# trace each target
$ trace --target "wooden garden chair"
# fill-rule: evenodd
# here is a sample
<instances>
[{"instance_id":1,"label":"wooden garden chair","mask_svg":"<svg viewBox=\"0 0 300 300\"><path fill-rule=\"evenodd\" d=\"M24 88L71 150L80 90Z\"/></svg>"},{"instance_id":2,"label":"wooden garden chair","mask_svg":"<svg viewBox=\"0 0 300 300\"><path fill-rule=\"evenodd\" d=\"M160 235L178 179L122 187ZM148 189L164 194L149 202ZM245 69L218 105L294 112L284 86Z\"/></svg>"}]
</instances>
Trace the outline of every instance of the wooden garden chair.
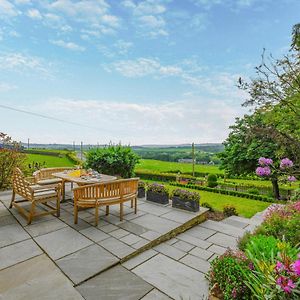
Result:
<instances>
[{"instance_id":1,"label":"wooden garden chair","mask_svg":"<svg viewBox=\"0 0 300 300\"><path fill-rule=\"evenodd\" d=\"M134 206L134 213L137 214L137 198L138 184L139 178L133 178L127 179L118 180L96 184L90 185L86 185L73 189L74 195L74 221L76 225L78 221L78 208L95 208L95 226L98 226L99 208L102 206L106 206L106 215L110 214L109 213L109 205L120 204L120 221L123 221L124 202L131 201Z\"/></svg>"},{"instance_id":2,"label":"wooden garden chair","mask_svg":"<svg viewBox=\"0 0 300 300\"><path fill-rule=\"evenodd\" d=\"M24 176L22 172L19 168L16 168L13 173L13 188L12 199L10 204L10 208L16 207L21 214L26 218L29 224L31 224L33 217L41 216L55 213L59 218L60 212L61 183L55 186L51 185L47 186L32 185ZM38 204L42 204L46 207L46 211L40 213L36 213L36 207ZM28 211L18 203L22 203L23 202L31 202L30 210ZM46 202L53 201L54 199L56 203L56 207ZM23 199L15 200L17 194L23 197Z\"/></svg>"}]
</instances>

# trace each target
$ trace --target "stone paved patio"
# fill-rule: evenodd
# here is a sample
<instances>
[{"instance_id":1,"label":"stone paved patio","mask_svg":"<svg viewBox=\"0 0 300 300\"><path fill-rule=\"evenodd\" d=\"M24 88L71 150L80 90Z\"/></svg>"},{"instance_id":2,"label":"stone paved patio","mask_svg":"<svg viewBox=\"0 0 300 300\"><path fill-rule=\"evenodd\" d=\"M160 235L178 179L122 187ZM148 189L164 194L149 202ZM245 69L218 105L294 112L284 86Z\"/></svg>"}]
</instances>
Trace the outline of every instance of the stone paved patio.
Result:
<instances>
[{"instance_id":1,"label":"stone paved patio","mask_svg":"<svg viewBox=\"0 0 300 300\"><path fill-rule=\"evenodd\" d=\"M221 222L206 221L182 233L181 232L204 213L204 209L198 214L180 211L169 206L163 206L147 202L143 199L138 199L138 214L134 215L129 205L124 208L124 221L120 222L118 206L111 207L109 217L101 210L98 228L94 226L94 210L79 211L79 224L74 224L72 202L62 203L60 219L53 216L41 217L28 226L24 218L14 209L7 210L11 195L9 191L0 193L0 295L6 299L23 299L24 295L29 299L147 299L200 299L207 296L208 286L205 275L209 268L212 259L225 252L227 247L236 247L237 239L247 230L253 229L261 220L259 215L250 219L231 217Z\"/></svg>"}]
</instances>

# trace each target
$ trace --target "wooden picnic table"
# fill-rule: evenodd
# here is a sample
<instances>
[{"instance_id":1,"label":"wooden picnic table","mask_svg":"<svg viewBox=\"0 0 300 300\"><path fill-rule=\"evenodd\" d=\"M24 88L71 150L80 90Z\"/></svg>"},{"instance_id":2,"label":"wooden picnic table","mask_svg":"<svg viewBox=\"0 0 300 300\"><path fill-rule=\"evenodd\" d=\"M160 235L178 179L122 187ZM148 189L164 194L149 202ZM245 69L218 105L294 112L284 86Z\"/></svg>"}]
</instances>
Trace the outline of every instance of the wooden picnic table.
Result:
<instances>
[{"instance_id":1,"label":"wooden picnic table","mask_svg":"<svg viewBox=\"0 0 300 300\"><path fill-rule=\"evenodd\" d=\"M65 183L68 182L75 183L80 186L81 185L93 184L98 183L106 182L115 180L118 178L110 175L100 174L99 173L99 177L95 177L88 175L87 176L87 171L83 170L73 170L71 171L66 171L62 172L54 173L52 175L58 178L62 179L62 199L65 200Z\"/></svg>"}]
</instances>

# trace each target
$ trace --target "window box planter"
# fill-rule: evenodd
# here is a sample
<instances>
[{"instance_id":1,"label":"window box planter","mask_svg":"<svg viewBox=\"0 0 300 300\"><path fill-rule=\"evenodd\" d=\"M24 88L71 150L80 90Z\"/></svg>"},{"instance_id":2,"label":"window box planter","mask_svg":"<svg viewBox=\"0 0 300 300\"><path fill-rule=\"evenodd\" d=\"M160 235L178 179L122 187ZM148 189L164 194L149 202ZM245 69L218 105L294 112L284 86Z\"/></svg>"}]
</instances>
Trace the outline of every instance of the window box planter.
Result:
<instances>
[{"instance_id":1,"label":"window box planter","mask_svg":"<svg viewBox=\"0 0 300 300\"><path fill-rule=\"evenodd\" d=\"M145 188L143 187L138 187L138 198L144 198L145 196Z\"/></svg>"},{"instance_id":2,"label":"window box planter","mask_svg":"<svg viewBox=\"0 0 300 300\"><path fill-rule=\"evenodd\" d=\"M169 202L169 195L167 190L164 185L154 183L150 185L149 184L147 191L147 198L146 196L147 201L149 201L161 204L168 204Z\"/></svg>"},{"instance_id":3,"label":"window box planter","mask_svg":"<svg viewBox=\"0 0 300 300\"><path fill-rule=\"evenodd\" d=\"M173 191L172 199L171 197L172 203L172 207L185 210L188 211L194 212L198 212L199 210L200 204L199 206L200 197L199 193L186 191L187 190L177 189Z\"/></svg>"}]
</instances>

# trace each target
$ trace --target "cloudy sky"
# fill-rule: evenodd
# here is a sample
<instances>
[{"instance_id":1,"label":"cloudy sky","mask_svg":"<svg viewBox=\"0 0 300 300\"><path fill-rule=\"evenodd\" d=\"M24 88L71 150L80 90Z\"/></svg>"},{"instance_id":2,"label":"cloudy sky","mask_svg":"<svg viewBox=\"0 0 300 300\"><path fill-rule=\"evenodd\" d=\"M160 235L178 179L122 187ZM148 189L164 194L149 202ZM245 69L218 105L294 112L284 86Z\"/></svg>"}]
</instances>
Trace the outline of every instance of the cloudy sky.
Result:
<instances>
[{"instance_id":1,"label":"cloudy sky","mask_svg":"<svg viewBox=\"0 0 300 300\"><path fill-rule=\"evenodd\" d=\"M0 105L53 118L48 119L0 107L0 130L12 136L17 140L47 143L72 143L72 141L88 143L106 143L110 141L134 144L167 144L215 142L222 142L228 134L228 126L233 123L235 118L246 112L240 106L246 96L235 87L238 77L248 78L254 75L254 66L258 64L263 47L278 57L288 51L292 25L299 22L300 0L98 0L0 0Z\"/></svg>"}]
</instances>

